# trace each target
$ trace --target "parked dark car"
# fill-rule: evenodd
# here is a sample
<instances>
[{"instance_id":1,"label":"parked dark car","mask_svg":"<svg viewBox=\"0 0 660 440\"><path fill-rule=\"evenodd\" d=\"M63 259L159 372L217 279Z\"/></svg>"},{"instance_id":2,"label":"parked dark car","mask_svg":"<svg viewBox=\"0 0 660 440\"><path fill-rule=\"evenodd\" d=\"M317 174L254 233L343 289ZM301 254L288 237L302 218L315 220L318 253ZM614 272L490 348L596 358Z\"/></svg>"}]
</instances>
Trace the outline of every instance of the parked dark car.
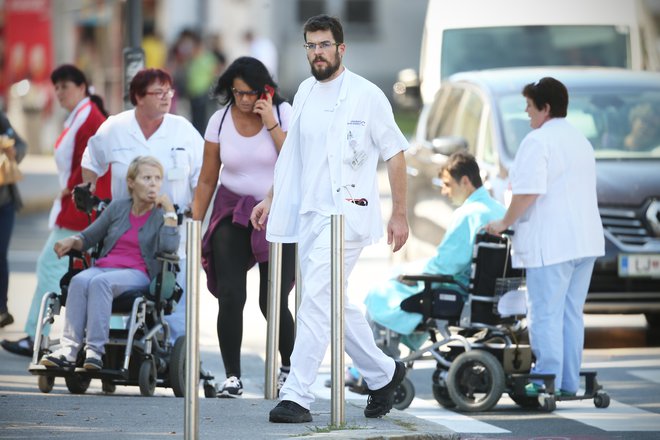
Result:
<instances>
[{"instance_id":1,"label":"parked dark car","mask_svg":"<svg viewBox=\"0 0 660 440\"><path fill-rule=\"evenodd\" d=\"M581 130L593 145L597 161L597 186L599 207L606 237L606 256L597 259L585 308L586 313L644 313L651 327L660 326L660 74L607 68L510 68L456 74L444 82L433 103L422 110L414 137L407 155L409 179L409 210L414 241L436 246L442 238L450 212L449 201L443 198L437 188L439 169L450 153L465 147L478 158L486 186L496 198L506 203L510 197L508 170L522 139L531 130L521 91L524 85L546 76L552 76L563 82L569 90L569 105L567 119Z\"/></svg>"}]
</instances>

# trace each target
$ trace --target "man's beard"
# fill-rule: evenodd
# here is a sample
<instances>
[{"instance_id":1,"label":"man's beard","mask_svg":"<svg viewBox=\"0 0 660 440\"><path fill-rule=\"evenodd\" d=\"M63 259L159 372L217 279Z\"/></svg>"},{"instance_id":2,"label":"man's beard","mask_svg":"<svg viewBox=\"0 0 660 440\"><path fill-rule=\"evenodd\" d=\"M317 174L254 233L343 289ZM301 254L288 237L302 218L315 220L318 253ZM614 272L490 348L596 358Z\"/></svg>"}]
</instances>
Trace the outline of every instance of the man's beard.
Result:
<instances>
[{"instance_id":1,"label":"man's beard","mask_svg":"<svg viewBox=\"0 0 660 440\"><path fill-rule=\"evenodd\" d=\"M338 55L335 57L336 63L333 63L326 58L322 57L315 57L310 64L311 70L312 75L319 81L323 81L329 79L333 74L337 72L341 64L341 61ZM314 62L318 60L322 60L327 62L327 66L318 70L314 66Z\"/></svg>"}]
</instances>

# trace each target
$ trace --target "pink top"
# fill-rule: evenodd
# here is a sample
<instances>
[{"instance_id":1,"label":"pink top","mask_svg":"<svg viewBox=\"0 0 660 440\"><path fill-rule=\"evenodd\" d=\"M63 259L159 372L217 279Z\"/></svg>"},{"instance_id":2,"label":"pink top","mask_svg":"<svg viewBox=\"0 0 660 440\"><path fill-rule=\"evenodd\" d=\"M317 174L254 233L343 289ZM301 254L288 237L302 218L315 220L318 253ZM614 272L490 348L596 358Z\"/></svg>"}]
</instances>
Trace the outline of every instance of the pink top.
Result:
<instances>
[{"instance_id":1,"label":"pink top","mask_svg":"<svg viewBox=\"0 0 660 440\"><path fill-rule=\"evenodd\" d=\"M138 232L144 225L152 213L150 211L140 216L136 216L131 212L129 217L132 228L125 232L106 256L96 261L95 267L108 268L130 268L139 270L143 272L148 276L147 268L141 253L138 236Z\"/></svg>"},{"instance_id":2,"label":"pink top","mask_svg":"<svg viewBox=\"0 0 660 440\"><path fill-rule=\"evenodd\" d=\"M221 108L210 118L204 137L206 141L220 144L220 158L223 166L220 173L220 183L234 193L240 196L252 196L258 201L263 200L273 184L273 171L278 154L270 133L263 127L256 135L249 137L242 136L236 129L231 114L231 108L226 115L218 138L218 131L225 108ZM288 131L292 109L290 103L283 102L279 105L280 109L281 127L284 132ZM273 105L273 113L277 122L277 110Z\"/></svg>"}]
</instances>

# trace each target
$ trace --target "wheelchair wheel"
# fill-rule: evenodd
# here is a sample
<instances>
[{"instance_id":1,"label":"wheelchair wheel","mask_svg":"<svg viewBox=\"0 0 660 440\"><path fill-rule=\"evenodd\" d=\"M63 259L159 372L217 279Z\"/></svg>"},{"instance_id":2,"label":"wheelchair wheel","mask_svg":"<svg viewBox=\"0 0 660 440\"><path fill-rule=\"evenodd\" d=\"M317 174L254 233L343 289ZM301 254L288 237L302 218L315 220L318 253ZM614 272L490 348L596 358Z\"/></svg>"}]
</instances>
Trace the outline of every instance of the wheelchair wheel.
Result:
<instances>
[{"instance_id":1,"label":"wheelchair wheel","mask_svg":"<svg viewBox=\"0 0 660 440\"><path fill-rule=\"evenodd\" d=\"M517 395L513 393L509 393L509 397L519 406L526 409L536 409L540 407L540 405L538 397L534 397L523 395Z\"/></svg>"},{"instance_id":2,"label":"wheelchair wheel","mask_svg":"<svg viewBox=\"0 0 660 440\"><path fill-rule=\"evenodd\" d=\"M600 391L594 396L593 401L596 408L605 408L609 407L610 402L610 398L608 394L605 392Z\"/></svg>"},{"instance_id":3,"label":"wheelchair wheel","mask_svg":"<svg viewBox=\"0 0 660 440\"><path fill-rule=\"evenodd\" d=\"M116 390L116 384L113 382L109 380L102 380L102 391L108 394L113 394Z\"/></svg>"},{"instance_id":4,"label":"wheelchair wheel","mask_svg":"<svg viewBox=\"0 0 660 440\"><path fill-rule=\"evenodd\" d=\"M84 394L87 390L91 382L91 378L82 376L82 375L74 373L74 374L65 377L65 382L68 389L70 393L75 394Z\"/></svg>"},{"instance_id":5,"label":"wheelchair wheel","mask_svg":"<svg viewBox=\"0 0 660 440\"><path fill-rule=\"evenodd\" d=\"M217 391L214 385L211 383L205 380L203 384L204 394L205 398L216 398L217 396Z\"/></svg>"},{"instance_id":6,"label":"wheelchair wheel","mask_svg":"<svg viewBox=\"0 0 660 440\"><path fill-rule=\"evenodd\" d=\"M54 376L43 375L39 375L38 378L38 386L39 390L43 393L47 393L51 392L54 386L55 378Z\"/></svg>"},{"instance_id":7,"label":"wheelchair wheel","mask_svg":"<svg viewBox=\"0 0 660 440\"><path fill-rule=\"evenodd\" d=\"M185 392L185 353L186 351L185 336L180 336L176 341L173 347L170 359L169 372L169 378L170 384L176 397L183 397Z\"/></svg>"},{"instance_id":8,"label":"wheelchair wheel","mask_svg":"<svg viewBox=\"0 0 660 440\"><path fill-rule=\"evenodd\" d=\"M432 378L432 389L433 395L435 399L442 407L450 409L456 406L451 398L448 393L446 383L444 378L446 375L446 369L438 367L433 373Z\"/></svg>"},{"instance_id":9,"label":"wheelchair wheel","mask_svg":"<svg viewBox=\"0 0 660 440\"><path fill-rule=\"evenodd\" d=\"M138 379L139 388L142 395L148 397L153 396L156 387L157 373L155 364L152 359L144 359L140 367Z\"/></svg>"},{"instance_id":10,"label":"wheelchair wheel","mask_svg":"<svg viewBox=\"0 0 660 440\"><path fill-rule=\"evenodd\" d=\"M399 410L404 410L409 407L415 395L414 387L411 381L406 377L403 380L395 390L393 407Z\"/></svg>"},{"instance_id":11,"label":"wheelchair wheel","mask_svg":"<svg viewBox=\"0 0 660 440\"><path fill-rule=\"evenodd\" d=\"M500 398L504 390L505 380L503 369L498 360L490 353L483 350L472 350L458 355L450 366L446 382L449 395L459 410L471 412L486 411L492 408Z\"/></svg>"}]
</instances>

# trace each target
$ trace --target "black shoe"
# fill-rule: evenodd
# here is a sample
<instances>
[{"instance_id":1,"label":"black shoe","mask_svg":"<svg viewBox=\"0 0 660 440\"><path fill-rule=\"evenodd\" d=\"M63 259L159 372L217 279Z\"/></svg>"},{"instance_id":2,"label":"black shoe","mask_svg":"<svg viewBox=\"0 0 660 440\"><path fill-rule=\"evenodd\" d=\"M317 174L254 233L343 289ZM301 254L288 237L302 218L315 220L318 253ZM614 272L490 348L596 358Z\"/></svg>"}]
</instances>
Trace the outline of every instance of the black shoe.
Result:
<instances>
[{"instance_id":1,"label":"black shoe","mask_svg":"<svg viewBox=\"0 0 660 440\"><path fill-rule=\"evenodd\" d=\"M293 401L283 400L276 407L272 409L269 415L269 421L276 423L297 423L312 422L312 417L309 411Z\"/></svg>"},{"instance_id":2,"label":"black shoe","mask_svg":"<svg viewBox=\"0 0 660 440\"><path fill-rule=\"evenodd\" d=\"M33 348L34 342L31 337L28 336L16 341L3 340L0 344L6 351L19 355L29 357L33 357Z\"/></svg>"},{"instance_id":3,"label":"black shoe","mask_svg":"<svg viewBox=\"0 0 660 440\"><path fill-rule=\"evenodd\" d=\"M39 364L48 367L52 368L69 369L73 369L75 366L73 362L67 360L65 356L57 356L50 354L52 355L46 355L40 360Z\"/></svg>"},{"instance_id":4,"label":"black shoe","mask_svg":"<svg viewBox=\"0 0 660 440\"><path fill-rule=\"evenodd\" d=\"M364 413L365 417L370 418L377 418L385 415L393 408L394 394L396 389L405 377L406 369L403 363L399 361L395 361L395 371L392 379L389 384L380 389L372 391L369 394L367 405L365 408Z\"/></svg>"},{"instance_id":5,"label":"black shoe","mask_svg":"<svg viewBox=\"0 0 660 440\"><path fill-rule=\"evenodd\" d=\"M99 370L103 369L103 362L101 358L93 357L86 357L83 364L83 368L87 370Z\"/></svg>"},{"instance_id":6,"label":"black shoe","mask_svg":"<svg viewBox=\"0 0 660 440\"><path fill-rule=\"evenodd\" d=\"M8 312L2 312L4 313L0 313L0 328L4 327L13 323L14 319L12 315Z\"/></svg>"}]
</instances>

